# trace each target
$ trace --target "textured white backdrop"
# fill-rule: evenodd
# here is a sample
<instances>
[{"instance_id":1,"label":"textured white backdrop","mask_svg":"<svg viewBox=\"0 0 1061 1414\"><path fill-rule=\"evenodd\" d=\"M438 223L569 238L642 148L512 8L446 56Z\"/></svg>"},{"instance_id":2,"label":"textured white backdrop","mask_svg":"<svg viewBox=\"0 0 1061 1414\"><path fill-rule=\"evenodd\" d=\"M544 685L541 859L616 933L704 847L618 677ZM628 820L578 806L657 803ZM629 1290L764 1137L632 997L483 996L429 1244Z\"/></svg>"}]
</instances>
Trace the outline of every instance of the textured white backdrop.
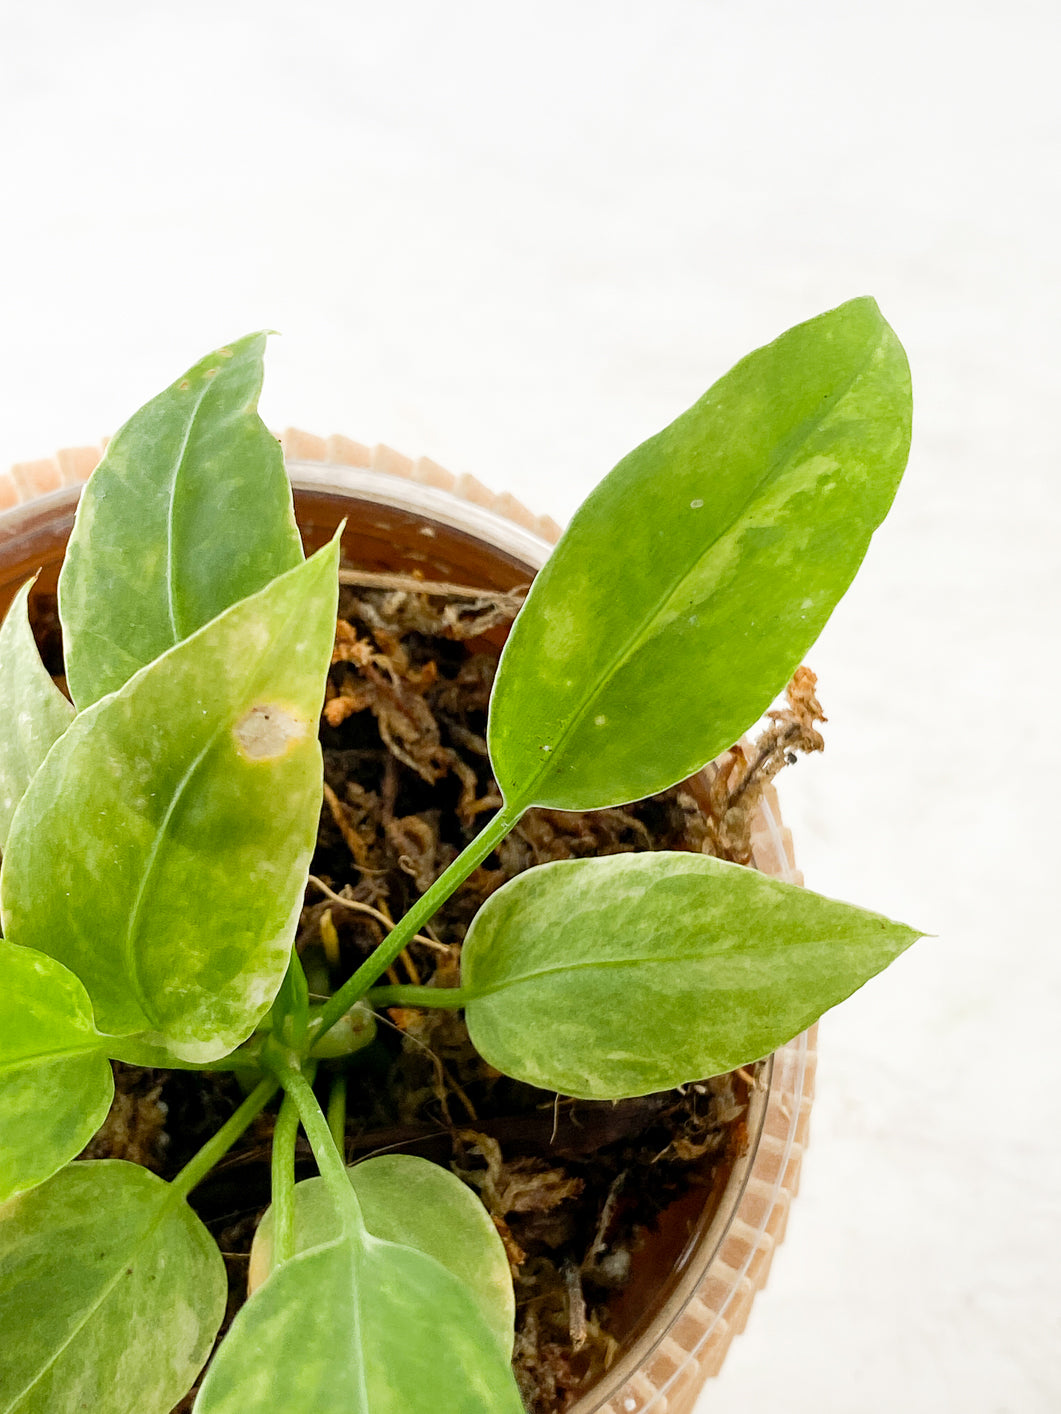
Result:
<instances>
[{"instance_id":1,"label":"textured white backdrop","mask_svg":"<svg viewBox=\"0 0 1061 1414\"><path fill-rule=\"evenodd\" d=\"M1056 917L1057 688L1059 315L1058 258L1061 15L1055 3L923 0L610 4L254 3L40 2L0 8L0 465L97 438L208 348L257 326L276 327L263 408L266 418L427 454L562 519L621 453L671 419L736 359L787 326L858 293L874 293L909 349L918 414L909 477L857 583L812 654L830 720L827 754L788 773L782 801L810 885L888 912L937 933L823 1024L820 1087L803 1187L768 1288L702 1407L711 1414L780 1408L829 1414L1050 1414L1061 1406L1061 1155L1054 1071L1061 983Z\"/></svg>"}]
</instances>

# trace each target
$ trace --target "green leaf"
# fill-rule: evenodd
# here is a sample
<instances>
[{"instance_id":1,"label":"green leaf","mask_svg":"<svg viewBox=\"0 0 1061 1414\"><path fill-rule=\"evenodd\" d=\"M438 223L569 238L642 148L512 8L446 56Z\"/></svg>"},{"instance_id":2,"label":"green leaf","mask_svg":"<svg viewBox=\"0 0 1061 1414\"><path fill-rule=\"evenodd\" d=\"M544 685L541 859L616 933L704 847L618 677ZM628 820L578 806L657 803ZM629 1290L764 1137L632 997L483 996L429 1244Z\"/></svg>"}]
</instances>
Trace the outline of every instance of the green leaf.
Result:
<instances>
[{"instance_id":1,"label":"green leaf","mask_svg":"<svg viewBox=\"0 0 1061 1414\"><path fill-rule=\"evenodd\" d=\"M55 957L82 978L100 1030L118 1036L135 1034L190 1061L210 1061L226 1054L248 1036L275 996L288 961L319 816L322 767L316 726L335 631L338 541L232 609L137 673L124 688L80 714L40 768L15 815L0 877L4 936Z\"/></svg>"},{"instance_id":2,"label":"green leaf","mask_svg":"<svg viewBox=\"0 0 1061 1414\"><path fill-rule=\"evenodd\" d=\"M442 1410L471 1414L523 1414L523 1406L507 1358L474 1297L452 1272L425 1252L370 1236L360 1225L348 1222L334 1241L299 1254L279 1267L242 1308L206 1375L194 1407L195 1414L381 1414L438 1414Z\"/></svg>"},{"instance_id":3,"label":"green leaf","mask_svg":"<svg viewBox=\"0 0 1061 1414\"><path fill-rule=\"evenodd\" d=\"M743 360L677 421L627 456L586 500L532 588L502 655L491 704L489 743L496 778L508 803L582 810L644 797L680 781L732 744L781 691L846 589L893 497L907 458L910 430L909 376L904 352L873 301L861 298L797 327Z\"/></svg>"},{"instance_id":4,"label":"green leaf","mask_svg":"<svg viewBox=\"0 0 1061 1414\"><path fill-rule=\"evenodd\" d=\"M95 1027L87 994L77 978L50 957L0 940L0 1203L44 1181L80 1152L105 1119L113 1096L112 1072Z\"/></svg>"},{"instance_id":5,"label":"green leaf","mask_svg":"<svg viewBox=\"0 0 1061 1414\"><path fill-rule=\"evenodd\" d=\"M481 1202L452 1172L412 1155L383 1155L349 1167L347 1171L362 1211L365 1227L374 1237L411 1247L432 1257L459 1279L478 1305L483 1320L492 1331L505 1358L511 1357L515 1313L513 1288L508 1263L500 1238ZM333 1241L341 1235L342 1223L323 1178L310 1178L295 1186L295 1253ZM255 1234L250 1263L249 1285L252 1292L267 1278L272 1264L273 1220L271 1207L265 1214Z\"/></svg>"},{"instance_id":6,"label":"green leaf","mask_svg":"<svg viewBox=\"0 0 1061 1414\"><path fill-rule=\"evenodd\" d=\"M82 495L59 584L68 684L79 710L121 687L134 673L238 601L258 591L303 560L281 449L257 415L266 334L258 332L210 354L131 418L114 437Z\"/></svg>"},{"instance_id":7,"label":"green leaf","mask_svg":"<svg viewBox=\"0 0 1061 1414\"><path fill-rule=\"evenodd\" d=\"M41 1187L10 1202L0 1213L0 1414L166 1414L191 1385L209 1353L224 1312L227 1286L222 1256L201 1222L163 1181L139 1166L118 1161L71 1164Z\"/></svg>"},{"instance_id":8,"label":"green leaf","mask_svg":"<svg viewBox=\"0 0 1061 1414\"><path fill-rule=\"evenodd\" d=\"M473 919L462 950L462 991L468 995L466 1018L473 1045L492 1066L523 1081L576 1097L608 1099L652 1093L737 1068L761 1058L797 1034L892 961L920 935L899 923L701 854L660 852L549 863L526 871L492 894Z\"/></svg>"},{"instance_id":9,"label":"green leaf","mask_svg":"<svg viewBox=\"0 0 1061 1414\"><path fill-rule=\"evenodd\" d=\"M4 709L0 716L0 853L5 849L11 821L18 804L49 749L65 731L74 715L74 709L55 685L41 662L28 619L28 598L33 582L29 581L20 588L0 629L0 688Z\"/></svg>"}]
</instances>

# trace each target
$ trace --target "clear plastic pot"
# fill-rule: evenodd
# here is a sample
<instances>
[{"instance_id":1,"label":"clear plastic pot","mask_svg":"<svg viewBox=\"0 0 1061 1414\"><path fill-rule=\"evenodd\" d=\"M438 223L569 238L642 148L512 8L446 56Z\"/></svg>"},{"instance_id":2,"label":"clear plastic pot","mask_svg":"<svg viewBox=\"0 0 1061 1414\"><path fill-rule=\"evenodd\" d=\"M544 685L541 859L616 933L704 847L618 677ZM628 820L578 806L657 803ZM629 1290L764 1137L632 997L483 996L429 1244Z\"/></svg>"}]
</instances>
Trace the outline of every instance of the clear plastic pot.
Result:
<instances>
[{"instance_id":1,"label":"clear plastic pot","mask_svg":"<svg viewBox=\"0 0 1061 1414\"><path fill-rule=\"evenodd\" d=\"M744 1327L756 1292L764 1285L774 1251L783 1235L806 1141L816 1058L814 1029L774 1053L748 1092L745 1151L724 1171L724 1180L672 1219L639 1257L640 1279L651 1292L651 1309L631 1321L612 1369L573 1409L578 1414L691 1414L704 1382L718 1372L732 1337ZM433 579L507 590L526 581L546 558L560 528L547 519L534 517L509 496L497 497L469 477L457 479L426 459L414 463L385 447L367 448L343 438L321 439L290 432L283 437L303 535L310 549L324 542L344 516L349 521L343 549L363 568L409 573L420 570ZM0 474L0 615L21 583L43 566L39 589L53 591L80 486L99 456L97 448L80 448ZM789 835L780 822L775 794L768 788L753 831L753 862L762 871L798 882Z\"/></svg>"}]
</instances>

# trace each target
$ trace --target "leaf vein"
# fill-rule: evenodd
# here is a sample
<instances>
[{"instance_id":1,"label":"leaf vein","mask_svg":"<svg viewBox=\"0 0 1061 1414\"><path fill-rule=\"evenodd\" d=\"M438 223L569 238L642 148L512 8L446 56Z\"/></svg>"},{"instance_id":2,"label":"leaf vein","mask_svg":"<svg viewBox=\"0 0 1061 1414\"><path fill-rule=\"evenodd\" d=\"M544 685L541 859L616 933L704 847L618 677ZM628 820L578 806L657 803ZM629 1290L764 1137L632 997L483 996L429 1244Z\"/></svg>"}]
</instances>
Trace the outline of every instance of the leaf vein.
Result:
<instances>
[{"instance_id":1,"label":"leaf vein","mask_svg":"<svg viewBox=\"0 0 1061 1414\"><path fill-rule=\"evenodd\" d=\"M177 612L174 598L175 560L175 509L178 483L186 461L192 433L199 413L213 384L206 381L190 412L185 427L182 441L170 479L167 512L167 564L166 577L167 607L175 643L181 641L182 633L177 624Z\"/></svg>"}]
</instances>

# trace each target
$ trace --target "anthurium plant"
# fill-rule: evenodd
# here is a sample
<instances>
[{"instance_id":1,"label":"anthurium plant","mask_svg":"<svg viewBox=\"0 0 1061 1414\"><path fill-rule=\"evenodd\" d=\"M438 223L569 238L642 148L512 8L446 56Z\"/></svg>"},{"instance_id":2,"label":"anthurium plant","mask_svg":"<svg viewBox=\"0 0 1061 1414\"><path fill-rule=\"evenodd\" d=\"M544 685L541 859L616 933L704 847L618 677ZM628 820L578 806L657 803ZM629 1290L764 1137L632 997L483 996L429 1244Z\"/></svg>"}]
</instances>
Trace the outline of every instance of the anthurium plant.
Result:
<instances>
[{"instance_id":1,"label":"anthurium plant","mask_svg":"<svg viewBox=\"0 0 1061 1414\"><path fill-rule=\"evenodd\" d=\"M254 1290L214 1357L194 1403L197 1414L516 1414L522 1405L510 1368L514 1307L503 1248L478 1201L455 1176L412 1156L379 1156L348 1169L340 1153L341 1103L323 1112L314 1087L319 1063L358 1082L357 1059L381 1006L464 1008L474 1046L499 1071L570 1097L634 1097L728 1071L769 1054L893 960L918 935L885 918L696 853L660 852L548 863L519 875L491 896L470 925L458 988L378 985L398 953L532 805L581 810L624 803L677 784L734 742L780 693L847 587L893 497L908 454L910 392L904 351L871 299L859 299L792 329L739 363L669 427L624 458L581 507L520 611L501 658L490 709L489 750L503 806L354 974L311 997L293 942L321 805L322 769L316 730L335 628L339 538L305 559L279 447L256 415L265 336L252 335L205 358L123 426L83 492L59 587L68 697L44 670L29 625L24 584L0 631L0 1321L0 1414L166 1414L197 1379L223 1320L226 1287L221 1254L185 1200L261 1110L276 1101L272 1202L253 1256ZM247 1099L172 1183L128 1162L76 1160L109 1111L113 1058L142 1065L243 1071ZM301 1125L321 1176L295 1184L294 1145Z\"/></svg>"}]
</instances>

